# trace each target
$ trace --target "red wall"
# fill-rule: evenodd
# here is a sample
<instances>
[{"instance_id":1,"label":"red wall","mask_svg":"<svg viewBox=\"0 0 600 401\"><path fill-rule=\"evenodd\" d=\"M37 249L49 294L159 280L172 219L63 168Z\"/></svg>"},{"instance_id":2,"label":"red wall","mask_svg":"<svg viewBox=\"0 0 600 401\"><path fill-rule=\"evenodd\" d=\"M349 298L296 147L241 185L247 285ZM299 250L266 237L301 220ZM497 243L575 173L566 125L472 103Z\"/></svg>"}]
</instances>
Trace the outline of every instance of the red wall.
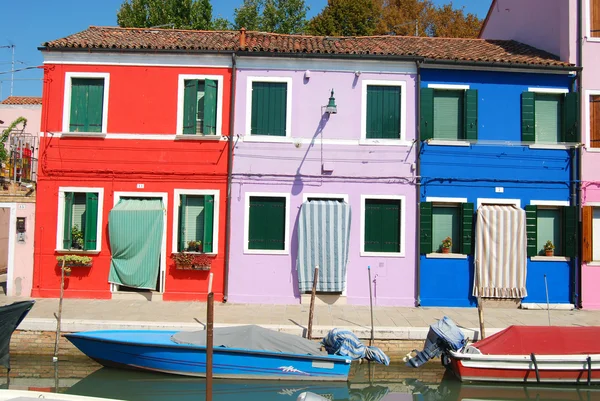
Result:
<instances>
[{"instance_id":1,"label":"red wall","mask_svg":"<svg viewBox=\"0 0 600 401\"><path fill-rule=\"evenodd\" d=\"M213 288L216 300L223 300L226 195L227 191L227 142L211 140L162 140L58 137L47 133L41 140L36 218L33 297L58 297L60 290L60 271L56 261L56 241L59 186L104 187L102 248L98 255L92 255L94 265L90 268L75 268L65 282L65 297L78 298L111 298L110 286L107 280L110 266L110 253L107 225L109 212L114 205L114 191L141 192L166 192L168 196L167 215L167 259L172 250L174 189L211 189L220 191L219 234L218 252L212 264ZM192 68L166 67L45 65L42 119L42 132L61 133L65 72L101 72L110 74L108 113L108 134L176 134L178 74L223 75L222 134L229 135L231 69L219 68ZM206 300L208 273L203 271L177 271L168 258L163 300ZM138 189L136 184L144 184L144 189Z\"/></svg>"}]
</instances>

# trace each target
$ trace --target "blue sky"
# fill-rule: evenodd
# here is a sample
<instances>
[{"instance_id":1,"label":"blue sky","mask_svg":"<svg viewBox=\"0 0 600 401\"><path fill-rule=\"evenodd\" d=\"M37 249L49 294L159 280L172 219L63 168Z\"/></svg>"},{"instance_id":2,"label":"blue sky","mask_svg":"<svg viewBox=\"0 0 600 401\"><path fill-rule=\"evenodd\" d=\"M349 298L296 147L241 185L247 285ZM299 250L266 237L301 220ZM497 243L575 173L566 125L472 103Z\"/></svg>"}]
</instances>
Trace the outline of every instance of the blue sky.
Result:
<instances>
[{"instance_id":1,"label":"blue sky","mask_svg":"<svg viewBox=\"0 0 600 401\"><path fill-rule=\"evenodd\" d=\"M0 23L0 100L10 95L11 85L11 72L12 49L3 47L14 45L15 57L15 69L40 66L43 61L41 53L37 48L44 42L60 38L84 30L90 25L103 26L116 26L116 13L124 0L3 0L0 9L3 17ZM42 91L42 70L37 68L16 72L14 78L13 96L40 96ZM484 18L492 0L453 0L453 5ZM213 15L232 19L233 10L241 4L243 0L212 0L213 8ZM310 6L309 17L319 13L326 4L328 0L306 0L306 4ZM432 0L438 5L448 3L450 0Z\"/></svg>"}]
</instances>

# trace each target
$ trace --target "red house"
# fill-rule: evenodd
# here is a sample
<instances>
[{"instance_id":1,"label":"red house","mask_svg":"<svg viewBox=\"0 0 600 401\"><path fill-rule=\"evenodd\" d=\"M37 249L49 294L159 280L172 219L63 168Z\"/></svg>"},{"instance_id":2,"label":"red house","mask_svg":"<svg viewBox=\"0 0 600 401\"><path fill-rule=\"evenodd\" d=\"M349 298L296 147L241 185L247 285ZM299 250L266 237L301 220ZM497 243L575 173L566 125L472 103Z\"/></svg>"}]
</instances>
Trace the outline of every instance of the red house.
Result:
<instances>
[{"instance_id":1,"label":"red house","mask_svg":"<svg viewBox=\"0 0 600 401\"><path fill-rule=\"evenodd\" d=\"M59 297L62 271L56 256L75 255L92 257L91 266L73 267L65 280L65 298L107 298L134 295L169 300L206 300L209 272L213 273L214 298L222 301L226 277L226 238L228 171L232 146L230 138L233 51L239 46L239 33L91 27L85 31L43 44L44 79L35 239L33 297Z\"/></svg>"}]
</instances>

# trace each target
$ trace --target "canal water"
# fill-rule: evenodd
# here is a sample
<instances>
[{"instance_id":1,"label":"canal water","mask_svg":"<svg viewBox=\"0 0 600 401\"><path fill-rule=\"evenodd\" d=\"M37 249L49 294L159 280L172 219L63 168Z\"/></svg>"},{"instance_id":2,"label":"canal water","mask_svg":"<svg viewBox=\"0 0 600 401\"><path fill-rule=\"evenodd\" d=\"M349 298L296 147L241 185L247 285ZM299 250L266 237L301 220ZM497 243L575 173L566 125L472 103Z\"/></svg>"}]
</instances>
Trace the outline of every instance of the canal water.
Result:
<instances>
[{"instance_id":1,"label":"canal water","mask_svg":"<svg viewBox=\"0 0 600 401\"><path fill-rule=\"evenodd\" d=\"M600 401L600 386L488 385L460 383L445 372L438 361L433 361L418 369L407 368L403 365L353 364L349 383L322 383L267 381L243 381L213 380L213 401L295 401L302 392L311 391L331 400L352 401L511 401L521 400L536 401ZM86 357L62 358L57 364L53 363L50 356L11 355L12 368L9 374L5 369L0 382L2 388L56 392L134 401L154 401L186 400L205 401L205 379L103 368Z\"/></svg>"}]
</instances>

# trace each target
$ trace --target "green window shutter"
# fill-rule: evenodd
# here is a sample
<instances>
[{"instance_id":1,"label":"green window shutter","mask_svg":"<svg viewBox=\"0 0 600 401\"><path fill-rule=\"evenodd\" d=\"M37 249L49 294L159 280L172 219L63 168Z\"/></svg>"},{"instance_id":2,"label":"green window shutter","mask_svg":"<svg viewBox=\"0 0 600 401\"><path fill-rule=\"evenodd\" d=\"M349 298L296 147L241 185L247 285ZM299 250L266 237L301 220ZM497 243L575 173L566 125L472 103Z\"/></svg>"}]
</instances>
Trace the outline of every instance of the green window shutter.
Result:
<instances>
[{"instance_id":1,"label":"green window shutter","mask_svg":"<svg viewBox=\"0 0 600 401\"><path fill-rule=\"evenodd\" d=\"M182 252L186 250L186 241L185 237L186 227L186 219L187 195L180 195L179 217L179 221L178 244L178 252Z\"/></svg>"},{"instance_id":2,"label":"green window shutter","mask_svg":"<svg viewBox=\"0 0 600 401\"><path fill-rule=\"evenodd\" d=\"M526 221L527 243L527 257L533 257L538 255L537 240L537 206L533 205L528 205L525 207L526 215Z\"/></svg>"},{"instance_id":3,"label":"green window shutter","mask_svg":"<svg viewBox=\"0 0 600 401\"><path fill-rule=\"evenodd\" d=\"M563 223L562 225L564 233L563 242L564 240L564 256L573 258L577 256L578 244L578 211L577 207L573 206L563 207Z\"/></svg>"},{"instance_id":4,"label":"green window shutter","mask_svg":"<svg viewBox=\"0 0 600 401\"><path fill-rule=\"evenodd\" d=\"M73 205L74 193L70 192L65 192L64 210L64 214L63 237L63 249L71 249L72 245L72 237L71 233L72 225L72 215Z\"/></svg>"},{"instance_id":5,"label":"green window shutter","mask_svg":"<svg viewBox=\"0 0 600 401\"><path fill-rule=\"evenodd\" d=\"M433 105L433 139L452 140L463 139L464 131L464 123L465 119L464 114L464 90L434 90Z\"/></svg>"},{"instance_id":6,"label":"green window shutter","mask_svg":"<svg viewBox=\"0 0 600 401\"><path fill-rule=\"evenodd\" d=\"M252 82L251 135L261 135L282 136L286 136L287 96L287 84L275 82Z\"/></svg>"},{"instance_id":7,"label":"green window shutter","mask_svg":"<svg viewBox=\"0 0 600 401\"><path fill-rule=\"evenodd\" d=\"M72 132L102 132L102 126L103 107L104 87L104 79L90 78L73 78L71 81L72 85L71 90L71 101L70 126L69 130Z\"/></svg>"},{"instance_id":8,"label":"green window shutter","mask_svg":"<svg viewBox=\"0 0 600 401\"><path fill-rule=\"evenodd\" d=\"M563 127L562 124L563 96L555 94L541 94L537 93L535 97L535 139L536 143L556 143L561 141Z\"/></svg>"},{"instance_id":9,"label":"green window shutter","mask_svg":"<svg viewBox=\"0 0 600 401\"><path fill-rule=\"evenodd\" d=\"M465 139L474 141L477 140L478 128L478 91L470 89L465 91L465 125L464 123L465 131Z\"/></svg>"},{"instance_id":10,"label":"green window shutter","mask_svg":"<svg viewBox=\"0 0 600 401\"><path fill-rule=\"evenodd\" d=\"M188 135L195 135L197 128L197 102L198 80L186 80L184 83L184 94L183 117L183 134Z\"/></svg>"},{"instance_id":11,"label":"green window shutter","mask_svg":"<svg viewBox=\"0 0 600 401\"><path fill-rule=\"evenodd\" d=\"M208 253L213 252L213 232L214 210L214 196L210 195L204 195L204 229L203 248L203 252Z\"/></svg>"},{"instance_id":12,"label":"green window shutter","mask_svg":"<svg viewBox=\"0 0 600 401\"><path fill-rule=\"evenodd\" d=\"M98 206L98 193L86 193L86 210L84 238L84 250L97 250Z\"/></svg>"},{"instance_id":13,"label":"green window shutter","mask_svg":"<svg viewBox=\"0 0 600 401\"><path fill-rule=\"evenodd\" d=\"M217 106L217 81L208 79L206 79L205 82L204 109L203 134L206 135L216 135Z\"/></svg>"},{"instance_id":14,"label":"green window shutter","mask_svg":"<svg viewBox=\"0 0 600 401\"><path fill-rule=\"evenodd\" d=\"M420 253L425 254L432 253L433 249L433 233L432 210L432 202L422 202L420 206Z\"/></svg>"},{"instance_id":15,"label":"green window shutter","mask_svg":"<svg viewBox=\"0 0 600 401\"><path fill-rule=\"evenodd\" d=\"M103 101L104 91L104 79L91 79L88 88L88 106L87 110L88 118L87 117L88 123L87 132L102 132Z\"/></svg>"},{"instance_id":16,"label":"green window shutter","mask_svg":"<svg viewBox=\"0 0 600 401\"><path fill-rule=\"evenodd\" d=\"M400 136L400 111L401 87L397 86L386 86L368 85L367 92L366 138L375 138L398 139Z\"/></svg>"},{"instance_id":17,"label":"green window shutter","mask_svg":"<svg viewBox=\"0 0 600 401\"><path fill-rule=\"evenodd\" d=\"M87 94L87 86L83 84L83 80L74 78L72 80L70 114L70 121L69 132L85 132L87 125L87 109L85 101Z\"/></svg>"},{"instance_id":18,"label":"green window shutter","mask_svg":"<svg viewBox=\"0 0 600 401\"><path fill-rule=\"evenodd\" d=\"M285 198L277 197L250 197L248 245L248 249L273 250L285 250L285 219L286 211Z\"/></svg>"},{"instance_id":19,"label":"green window shutter","mask_svg":"<svg viewBox=\"0 0 600 401\"><path fill-rule=\"evenodd\" d=\"M389 252L396 253L400 252L400 223L401 225L400 216L401 208L398 200L373 199L367 199L365 202L365 233L364 244L366 252Z\"/></svg>"},{"instance_id":20,"label":"green window shutter","mask_svg":"<svg viewBox=\"0 0 600 401\"><path fill-rule=\"evenodd\" d=\"M461 230L461 253L464 254L469 255L473 253L473 239L474 227L473 223L474 215L474 203L463 203L461 206L461 215L462 219Z\"/></svg>"},{"instance_id":21,"label":"green window shutter","mask_svg":"<svg viewBox=\"0 0 600 401\"><path fill-rule=\"evenodd\" d=\"M522 142L535 142L535 93L531 92L523 92L521 96L521 115L522 137Z\"/></svg>"},{"instance_id":22,"label":"green window shutter","mask_svg":"<svg viewBox=\"0 0 600 401\"><path fill-rule=\"evenodd\" d=\"M563 105L563 123L562 142L572 143L576 143L580 142L580 139L578 125L578 119L580 111L579 98L579 93L573 92L565 94Z\"/></svg>"},{"instance_id":23,"label":"green window shutter","mask_svg":"<svg viewBox=\"0 0 600 401\"><path fill-rule=\"evenodd\" d=\"M433 138L434 120L434 109L433 102L434 90L430 88L421 88L420 93L420 111L421 115L420 122L420 140L423 141Z\"/></svg>"}]
</instances>

